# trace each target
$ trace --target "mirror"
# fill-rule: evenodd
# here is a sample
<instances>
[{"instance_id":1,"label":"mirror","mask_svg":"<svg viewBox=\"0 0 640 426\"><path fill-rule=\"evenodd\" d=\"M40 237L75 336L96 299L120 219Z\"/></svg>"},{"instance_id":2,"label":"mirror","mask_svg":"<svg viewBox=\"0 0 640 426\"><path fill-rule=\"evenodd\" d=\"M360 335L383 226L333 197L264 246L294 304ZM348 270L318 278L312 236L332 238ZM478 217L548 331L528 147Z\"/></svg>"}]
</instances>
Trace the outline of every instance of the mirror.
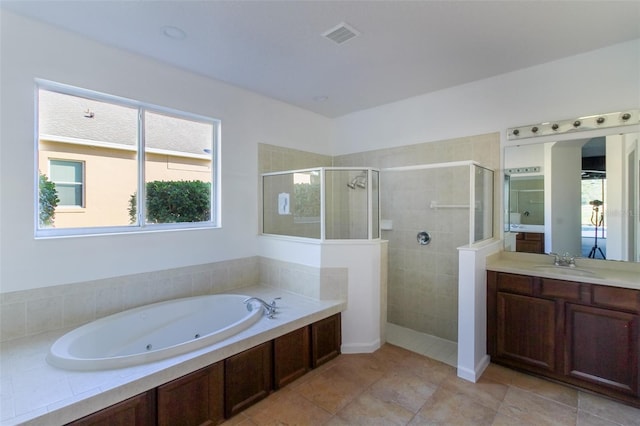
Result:
<instances>
[{"instance_id":1,"label":"mirror","mask_svg":"<svg viewBox=\"0 0 640 426\"><path fill-rule=\"evenodd\" d=\"M566 139L555 142L544 141L504 147L505 187L504 217L505 223L505 249L518 251L568 253L586 258L640 262L640 150L639 133L588 136L572 135L573 139Z\"/></svg>"}]
</instances>

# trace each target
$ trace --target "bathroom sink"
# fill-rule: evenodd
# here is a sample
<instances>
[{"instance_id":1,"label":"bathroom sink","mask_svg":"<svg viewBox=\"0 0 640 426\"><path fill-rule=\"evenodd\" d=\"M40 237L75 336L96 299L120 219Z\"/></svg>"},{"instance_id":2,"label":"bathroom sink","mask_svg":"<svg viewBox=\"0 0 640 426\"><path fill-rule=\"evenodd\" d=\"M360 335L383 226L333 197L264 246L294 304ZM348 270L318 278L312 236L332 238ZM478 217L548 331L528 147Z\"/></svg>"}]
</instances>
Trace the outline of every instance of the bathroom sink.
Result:
<instances>
[{"instance_id":1,"label":"bathroom sink","mask_svg":"<svg viewBox=\"0 0 640 426\"><path fill-rule=\"evenodd\" d=\"M541 272L553 274L572 276L596 277L598 275L591 271L575 267L569 267L550 265L537 265L533 268Z\"/></svg>"}]
</instances>

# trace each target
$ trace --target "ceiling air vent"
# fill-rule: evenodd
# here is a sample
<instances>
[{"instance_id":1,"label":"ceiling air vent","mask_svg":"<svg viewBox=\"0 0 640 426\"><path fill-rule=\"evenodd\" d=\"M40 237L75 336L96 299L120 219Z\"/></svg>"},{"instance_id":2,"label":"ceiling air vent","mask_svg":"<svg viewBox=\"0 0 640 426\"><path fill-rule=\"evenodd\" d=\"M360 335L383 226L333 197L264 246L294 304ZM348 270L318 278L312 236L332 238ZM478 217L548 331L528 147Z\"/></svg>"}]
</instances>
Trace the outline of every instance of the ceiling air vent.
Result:
<instances>
[{"instance_id":1,"label":"ceiling air vent","mask_svg":"<svg viewBox=\"0 0 640 426\"><path fill-rule=\"evenodd\" d=\"M361 34L347 23L341 23L335 27L330 29L321 35L338 44L341 44Z\"/></svg>"}]
</instances>

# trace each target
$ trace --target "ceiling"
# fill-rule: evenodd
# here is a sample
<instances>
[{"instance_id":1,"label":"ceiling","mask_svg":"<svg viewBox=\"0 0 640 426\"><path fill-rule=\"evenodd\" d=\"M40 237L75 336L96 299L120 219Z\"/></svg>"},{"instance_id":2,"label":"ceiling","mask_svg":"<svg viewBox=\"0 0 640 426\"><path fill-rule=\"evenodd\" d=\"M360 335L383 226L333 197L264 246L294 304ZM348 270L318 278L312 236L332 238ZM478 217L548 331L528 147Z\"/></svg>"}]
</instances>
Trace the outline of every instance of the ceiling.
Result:
<instances>
[{"instance_id":1,"label":"ceiling","mask_svg":"<svg viewBox=\"0 0 640 426\"><path fill-rule=\"evenodd\" d=\"M640 38L640 1L405 1L399 0L377 1L291 1L153 1L147 0L125 1L3 1L1 8L64 28L100 42L134 52L331 117L336 117L356 111L486 78L630 40ZM344 22L359 32L358 36L338 45L321 34ZM178 35L183 31L184 39L165 36L166 27Z\"/></svg>"}]
</instances>

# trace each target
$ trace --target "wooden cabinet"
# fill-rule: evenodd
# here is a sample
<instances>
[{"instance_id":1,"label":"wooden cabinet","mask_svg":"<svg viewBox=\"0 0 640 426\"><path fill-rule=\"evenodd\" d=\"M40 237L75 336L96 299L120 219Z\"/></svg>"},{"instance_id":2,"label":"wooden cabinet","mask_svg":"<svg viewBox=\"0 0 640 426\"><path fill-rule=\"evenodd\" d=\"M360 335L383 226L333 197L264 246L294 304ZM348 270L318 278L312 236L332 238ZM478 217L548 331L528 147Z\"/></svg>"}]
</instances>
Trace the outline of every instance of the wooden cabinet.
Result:
<instances>
[{"instance_id":1,"label":"wooden cabinet","mask_svg":"<svg viewBox=\"0 0 640 426\"><path fill-rule=\"evenodd\" d=\"M633 395L638 395L638 322L639 316L628 313L573 304L567 304L566 353L565 374L572 377L605 387Z\"/></svg>"},{"instance_id":2,"label":"wooden cabinet","mask_svg":"<svg viewBox=\"0 0 640 426\"><path fill-rule=\"evenodd\" d=\"M68 424L74 426L152 426L156 424L156 416L155 389L145 393L135 396L109 407L75 421Z\"/></svg>"},{"instance_id":3,"label":"wooden cabinet","mask_svg":"<svg viewBox=\"0 0 640 426\"><path fill-rule=\"evenodd\" d=\"M311 325L311 342L312 352L311 357L312 367L315 368L323 364L336 357L340 354L341 340L341 314L337 314L317 322Z\"/></svg>"},{"instance_id":4,"label":"wooden cabinet","mask_svg":"<svg viewBox=\"0 0 640 426\"><path fill-rule=\"evenodd\" d=\"M281 336L153 389L68 424L75 426L186 426L215 425L220 423L269 395L273 389L279 389L308 372L311 368L327 362L340 354L341 338L341 317L340 313Z\"/></svg>"},{"instance_id":5,"label":"wooden cabinet","mask_svg":"<svg viewBox=\"0 0 640 426\"><path fill-rule=\"evenodd\" d=\"M272 389L272 342L270 341L225 359L225 384L224 388L225 408L225 417L229 418L269 395Z\"/></svg>"},{"instance_id":6,"label":"wooden cabinet","mask_svg":"<svg viewBox=\"0 0 640 426\"><path fill-rule=\"evenodd\" d=\"M276 390L281 388L307 373L310 369L310 327L307 326L294 331L280 337L274 339L274 387Z\"/></svg>"},{"instance_id":7,"label":"wooden cabinet","mask_svg":"<svg viewBox=\"0 0 640 426\"><path fill-rule=\"evenodd\" d=\"M191 425L215 425L224 422L223 398L224 386L224 366L222 361L182 377L157 388L158 426Z\"/></svg>"},{"instance_id":8,"label":"wooden cabinet","mask_svg":"<svg viewBox=\"0 0 640 426\"><path fill-rule=\"evenodd\" d=\"M555 367L556 338L555 333L555 305L552 301L525 296L499 292L497 296L498 316L499 320L497 324L497 356L511 359L547 370L553 371Z\"/></svg>"},{"instance_id":9,"label":"wooden cabinet","mask_svg":"<svg viewBox=\"0 0 640 426\"><path fill-rule=\"evenodd\" d=\"M516 236L516 252L540 253L539 254L545 253L544 244L544 233L524 232L519 232Z\"/></svg>"},{"instance_id":10,"label":"wooden cabinet","mask_svg":"<svg viewBox=\"0 0 640 426\"><path fill-rule=\"evenodd\" d=\"M487 271L487 345L491 361L545 376L598 392L640 406L640 374L639 370L640 354L640 291L585 283L497 272Z\"/></svg>"}]
</instances>

